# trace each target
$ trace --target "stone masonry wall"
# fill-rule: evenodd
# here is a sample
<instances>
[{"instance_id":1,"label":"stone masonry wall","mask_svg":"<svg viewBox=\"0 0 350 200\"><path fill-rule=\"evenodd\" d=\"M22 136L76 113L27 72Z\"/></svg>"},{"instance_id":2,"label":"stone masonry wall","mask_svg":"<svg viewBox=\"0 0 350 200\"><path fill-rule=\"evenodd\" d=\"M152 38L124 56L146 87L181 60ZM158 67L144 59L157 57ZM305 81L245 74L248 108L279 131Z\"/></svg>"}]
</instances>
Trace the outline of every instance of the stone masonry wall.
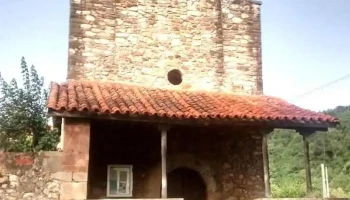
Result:
<instances>
[{"instance_id":1,"label":"stone masonry wall","mask_svg":"<svg viewBox=\"0 0 350 200\"><path fill-rule=\"evenodd\" d=\"M64 121L64 133L63 150L62 167L66 176L68 176L68 180L67 180L61 184L61 190L60 192L61 196L60 200L81 200L87 198L87 185L89 156L90 136L90 124L89 120L83 119L74 119L66 118Z\"/></svg>"},{"instance_id":2,"label":"stone masonry wall","mask_svg":"<svg viewBox=\"0 0 350 200\"><path fill-rule=\"evenodd\" d=\"M61 152L46 152L33 155L21 153L0 153L0 200L57 200L60 196L60 189L61 181L67 176L62 176L60 164Z\"/></svg>"},{"instance_id":3,"label":"stone masonry wall","mask_svg":"<svg viewBox=\"0 0 350 200\"><path fill-rule=\"evenodd\" d=\"M202 90L251 94L260 94L262 90L260 19L260 5L248 0L101 0L71 0L69 54L68 79L84 79L109 81L141 85L151 87L191 90ZM171 69L179 69L182 75L182 83L178 85L173 85L168 81L167 74Z\"/></svg>"},{"instance_id":4,"label":"stone masonry wall","mask_svg":"<svg viewBox=\"0 0 350 200\"><path fill-rule=\"evenodd\" d=\"M0 200L81 200L86 199L87 189L87 176L89 152L90 126L88 121L84 120L66 120L64 131L65 135L64 140L64 152L41 152L36 154L16 153L8 153L0 152Z\"/></svg>"}]
</instances>

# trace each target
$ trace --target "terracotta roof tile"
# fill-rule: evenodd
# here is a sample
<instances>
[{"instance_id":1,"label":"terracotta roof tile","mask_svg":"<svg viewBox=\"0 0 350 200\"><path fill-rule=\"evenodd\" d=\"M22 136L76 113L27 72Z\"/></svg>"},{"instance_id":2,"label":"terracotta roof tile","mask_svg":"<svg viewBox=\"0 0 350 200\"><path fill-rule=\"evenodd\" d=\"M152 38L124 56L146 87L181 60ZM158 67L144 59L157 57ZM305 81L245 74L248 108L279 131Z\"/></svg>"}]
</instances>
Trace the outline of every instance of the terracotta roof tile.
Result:
<instances>
[{"instance_id":1,"label":"terracotta roof tile","mask_svg":"<svg viewBox=\"0 0 350 200\"><path fill-rule=\"evenodd\" d=\"M165 117L181 119L187 118L198 119L218 119L223 118L271 120L281 121L288 120L297 120L321 122L338 123L338 119L327 115L300 108L281 99L274 97L259 95L233 95L214 93L182 91L177 91L149 88L137 86L124 85L115 83L70 80L63 84L51 83L51 89L47 105L50 110L57 111L69 111L67 112L79 111L112 114L151 116Z\"/></svg>"}]
</instances>

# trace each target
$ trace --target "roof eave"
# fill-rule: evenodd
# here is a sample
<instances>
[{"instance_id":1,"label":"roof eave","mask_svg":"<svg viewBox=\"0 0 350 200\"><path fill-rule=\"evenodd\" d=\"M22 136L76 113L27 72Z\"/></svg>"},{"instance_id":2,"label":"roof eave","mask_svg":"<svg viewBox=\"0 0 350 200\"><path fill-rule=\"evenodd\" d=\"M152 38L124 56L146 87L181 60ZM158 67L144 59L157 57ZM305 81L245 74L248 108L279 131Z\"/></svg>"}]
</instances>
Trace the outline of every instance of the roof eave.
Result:
<instances>
[{"instance_id":1,"label":"roof eave","mask_svg":"<svg viewBox=\"0 0 350 200\"><path fill-rule=\"evenodd\" d=\"M215 119L213 118L188 118L182 119L166 117L142 115L122 114L113 114L96 112L76 111L58 111L50 109L48 111L48 115L53 117L76 118L85 118L92 119L109 120L130 121L141 122L158 123L175 124L180 125L203 126L215 125L230 126L258 126L271 128L288 129L292 129L296 130L301 129L309 129L315 131L327 131L331 127L335 127L338 123L327 122L321 121L313 121L291 120L266 120L256 119L224 118Z\"/></svg>"}]
</instances>

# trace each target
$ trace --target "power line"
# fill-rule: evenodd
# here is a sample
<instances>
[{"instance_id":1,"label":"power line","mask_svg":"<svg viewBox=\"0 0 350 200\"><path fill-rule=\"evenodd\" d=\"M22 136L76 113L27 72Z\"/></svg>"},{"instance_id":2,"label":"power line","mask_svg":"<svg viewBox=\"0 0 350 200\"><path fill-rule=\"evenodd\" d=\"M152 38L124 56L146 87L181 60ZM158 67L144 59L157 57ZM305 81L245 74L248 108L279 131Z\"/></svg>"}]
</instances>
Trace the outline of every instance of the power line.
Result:
<instances>
[{"instance_id":1,"label":"power line","mask_svg":"<svg viewBox=\"0 0 350 200\"><path fill-rule=\"evenodd\" d=\"M340 81L344 80L348 78L350 78L350 74L348 74L335 80L321 86L313 89L300 95L294 97L294 99L303 97L312 93L319 90L323 89Z\"/></svg>"}]
</instances>

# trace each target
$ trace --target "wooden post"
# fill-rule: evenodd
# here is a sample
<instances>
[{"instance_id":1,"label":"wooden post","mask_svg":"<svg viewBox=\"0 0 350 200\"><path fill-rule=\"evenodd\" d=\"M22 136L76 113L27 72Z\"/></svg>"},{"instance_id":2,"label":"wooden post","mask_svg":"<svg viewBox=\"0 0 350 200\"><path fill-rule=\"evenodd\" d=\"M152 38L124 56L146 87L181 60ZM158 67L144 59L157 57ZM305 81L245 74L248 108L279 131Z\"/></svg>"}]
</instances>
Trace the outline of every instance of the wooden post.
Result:
<instances>
[{"instance_id":1,"label":"wooden post","mask_svg":"<svg viewBox=\"0 0 350 200\"><path fill-rule=\"evenodd\" d=\"M326 184L325 179L325 174L324 165L322 162L321 166L321 170L322 180L322 184L323 198L326 198L327 194L326 196L326 186L325 182Z\"/></svg>"},{"instance_id":2,"label":"wooden post","mask_svg":"<svg viewBox=\"0 0 350 200\"><path fill-rule=\"evenodd\" d=\"M161 172L162 176L161 183L161 198L167 198L167 167L166 163L167 145L167 132L169 128L168 127L163 125L164 126L159 126L159 130L161 131L161 166L162 170Z\"/></svg>"},{"instance_id":3,"label":"wooden post","mask_svg":"<svg viewBox=\"0 0 350 200\"><path fill-rule=\"evenodd\" d=\"M270 186L269 169L268 151L268 133L264 132L263 135L262 141L262 145L263 163L264 178L265 190L265 196L266 198L270 198Z\"/></svg>"},{"instance_id":4,"label":"wooden post","mask_svg":"<svg viewBox=\"0 0 350 200\"><path fill-rule=\"evenodd\" d=\"M326 187L326 198L329 198L330 197L329 186L328 173L328 169L329 168L325 167L325 173Z\"/></svg>"},{"instance_id":5,"label":"wooden post","mask_svg":"<svg viewBox=\"0 0 350 200\"><path fill-rule=\"evenodd\" d=\"M65 133L64 129L65 125L65 120L66 119L62 118L61 127L61 131L60 140L56 147L58 151L61 151L61 153L64 149L64 139Z\"/></svg>"},{"instance_id":6,"label":"wooden post","mask_svg":"<svg viewBox=\"0 0 350 200\"><path fill-rule=\"evenodd\" d=\"M309 153L309 143L307 139L307 136L310 134L301 133L303 138L303 142L304 156L304 161L306 180L306 189L307 195L310 195L312 191L311 174L310 164Z\"/></svg>"}]
</instances>

